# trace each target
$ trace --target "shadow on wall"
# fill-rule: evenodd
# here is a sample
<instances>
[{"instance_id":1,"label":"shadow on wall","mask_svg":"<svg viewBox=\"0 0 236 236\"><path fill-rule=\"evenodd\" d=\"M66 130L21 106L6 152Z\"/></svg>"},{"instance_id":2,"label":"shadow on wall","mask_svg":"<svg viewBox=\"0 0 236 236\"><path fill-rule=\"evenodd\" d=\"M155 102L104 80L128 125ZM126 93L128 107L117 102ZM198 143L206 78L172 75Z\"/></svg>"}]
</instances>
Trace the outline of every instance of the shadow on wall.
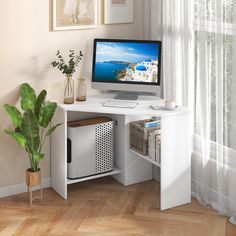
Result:
<instances>
[{"instance_id":1,"label":"shadow on wall","mask_svg":"<svg viewBox=\"0 0 236 236\"><path fill-rule=\"evenodd\" d=\"M20 167L24 170L26 167L26 158L22 163L22 157L26 156L25 155L25 151L8 135L4 133L4 128L12 128L10 119L9 118L3 107L5 103L16 105L18 102L19 94L20 90L20 86L19 86L0 99L0 115L1 113L0 120L0 147L1 153L0 157L1 175L5 177L0 179L0 187L3 186L15 184L20 182L22 182L18 180L24 178L24 172L14 172ZM19 177L20 174L20 179Z\"/></svg>"},{"instance_id":2,"label":"shadow on wall","mask_svg":"<svg viewBox=\"0 0 236 236\"><path fill-rule=\"evenodd\" d=\"M50 62L46 63L46 64L41 66L39 62L39 60L37 56L32 56L29 61L27 68L23 68L19 70L19 74L23 76L27 79L31 80L34 79L38 81L42 81L42 79L46 78L47 74L51 68L51 66Z\"/></svg>"},{"instance_id":3,"label":"shadow on wall","mask_svg":"<svg viewBox=\"0 0 236 236\"><path fill-rule=\"evenodd\" d=\"M7 102L7 104L16 105L19 99L20 91L20 86L19 86L14 89L14 90L10 92L6 95L5 96L0 98L0 114L3 114L0 117L0 128L1 132L7 125L8 124L10 124L10 121L8 117L7 116L7 112L6 114L4 107L3 107ZM0 141L1 139L1 135L2 131L0 134Z\"/></svg>"},{"instance_id":4,"label":"shadow on wall","mask_svg":"<svg viewBox=\"0 0 236 236\"><path fill-rule=\"evenodd\" d=\"M8 104L15 105L18 103L20 91L20 86L16 87L14 90L10 92L6 95L4 97L0 98L0 115L1 113L0 120L0 140L1 152L3 153L5 152L1 149L4 148L5 148L3 144L3 140L7 138L5 137L8 136L4 133L4 129L8 127L11 128L13 127L9 125L12 125L10 120L3 106L7 103Z\"/></svg>"},{"instance_id":5,"label":"shadow on wall","mask_svg":"<svg viewBox=\"0 0 236 236\"><path fill-rule=\"evenodd\" d=\"M35 55L28 59L27 66L26 66L18 70L19 77L20 76L24 78L24 82L28 82L35 90L37 94L42 90L45 89L48 93L47 99L49 100L53 99L57 100L63 97L63 80L55 80L53 79L57 76L49 76L51 75L49 74L54 72L51 65L52 58L51 58L46 61L40 62L40 58Z\"/></svg>"}]
</instances>

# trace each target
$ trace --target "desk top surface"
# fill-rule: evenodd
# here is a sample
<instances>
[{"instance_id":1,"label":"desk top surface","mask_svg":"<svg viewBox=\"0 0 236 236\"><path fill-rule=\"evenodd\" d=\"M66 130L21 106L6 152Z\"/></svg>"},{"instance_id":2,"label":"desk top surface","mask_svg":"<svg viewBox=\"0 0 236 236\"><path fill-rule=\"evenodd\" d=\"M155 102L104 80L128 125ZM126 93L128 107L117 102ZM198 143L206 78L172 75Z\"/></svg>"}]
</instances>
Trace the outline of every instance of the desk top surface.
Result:
<instances>
[{"instance_id":1,"label":"desk top surface","mask_svg":"<svg viewBox=\"0 0 236 236\"><path fill-rule=\"evenodd\" d=\"M190 109L183 107L178 107L177 109L173 110L164 110L160 109L156 110L150 106L154 104L160 107L164 105L164 101L152 96L139 96L139 99L137 100L138 104L135 108L124 108L108 107L104 107L103 104L106 101L112 99L114 95L110 94L99 94L101 95L91 96L87 97L87 100L83 102L77 102L77 101L73 104L58 104L58 107L66 111L89 112L95 113L110 114L130 115L134 116L138 115L151 116L156 116L160 117L165 116L170 116L181 115L185 114L190 113Z\"/></svg>"}]
</instances>

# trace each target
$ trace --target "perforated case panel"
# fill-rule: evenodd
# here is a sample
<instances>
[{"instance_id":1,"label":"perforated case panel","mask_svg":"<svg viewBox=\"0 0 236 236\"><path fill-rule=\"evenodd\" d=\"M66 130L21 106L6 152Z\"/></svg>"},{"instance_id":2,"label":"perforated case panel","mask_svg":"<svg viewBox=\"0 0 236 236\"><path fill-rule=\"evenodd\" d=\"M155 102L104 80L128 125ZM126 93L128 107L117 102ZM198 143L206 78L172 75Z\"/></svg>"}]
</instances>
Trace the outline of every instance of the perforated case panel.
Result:
<instances>
[{"instance_id":1,"label":"perforated case panel","mask_svg":"<svg viewBox=\"0 0 236 236\"><path fill-rule=\"evenodd\" d=\"M95 130L95 172L97 173L101 173L111 171L113 170L113 148L114 150L113 143L114 138L113 135L113 122L109 122L105 123L96 125Z\"/></svg>"}]
</instances>

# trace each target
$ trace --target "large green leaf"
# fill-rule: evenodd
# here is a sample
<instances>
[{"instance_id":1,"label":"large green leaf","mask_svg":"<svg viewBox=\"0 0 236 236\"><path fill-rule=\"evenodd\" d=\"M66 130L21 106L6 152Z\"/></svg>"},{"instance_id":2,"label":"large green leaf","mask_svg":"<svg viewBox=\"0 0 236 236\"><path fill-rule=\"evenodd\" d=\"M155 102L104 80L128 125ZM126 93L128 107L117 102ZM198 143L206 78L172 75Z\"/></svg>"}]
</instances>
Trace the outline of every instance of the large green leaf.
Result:
<instances>
[{"instance_id":1,"label":"large green leaf","mask_svg":"<svg viewBox=\"0 0 236 236\"><path fill-rule=\"evenodd\" d=\"M58 124L54 126L49 129L48 130L46 134L46 136L50 136L56 129L58 126L62 125L62 123Z\"/></svg>"},{"instance_id":2,"label":"large green leaf","mask_svg":"<svg viewBox=\"0 0 236 236\"><path fill-rule=\"evenodd\" d=\"M45 101L46 96L47 94L46 90L42 90L38 96L37 98L34 112L37 118L39 118L39 116L40 110Z\"/></svg>"},{"instance_id":3,"label":"large green leaf","mask_svg":"<svg viewBox=\"0 0 236 236\"><path fill-rule=\"evenodd\" d=\"M39 145L40 141L39 134L39 127L37 119L35 115L32 110L28 110L24 113L22 121L21 128L23 134L26 138L29 149L35 152L37 152Z\"/></svg>"},{"instance_id":4,"label":"large green leaf","mask_svg":"<svg viewBox=\"0 0 236 236\"><path fill-rule=\"evenodd\" d=\"M47 103L41 107L39 116L38 120L40 125L45 128L48 127L48 126L50 122L51 121L56 109L57 105L57 103L53 102L49 102Z\"/></svg>"},{"instance_id":5,"label":"large green leaf","mask_svg":"<svg viewBox=\"0 0 236 236\"><path fill-rule=\"evenodd\" d=\"M29 109L29 110L33 110L35 109L36 99L37 99L36 96L34 89L27 83L24 83L21 87L21 108L25 111Z\"/></svg>"},{"instance_id":6,"label":"large green leaf","mask_svg":"<svg viewBox=\"0 0 236 236\"><path fill-rule=\"evenodd\" d=\"M22 116L20 112L16 107L6 104L5 103L4 107L11 119L14 126L14 127L18 128L16 127L20 127L22 120Z\"/></svg>"},{"instance_id":7,"label":"large green leaf","mask_svg":"<svg viewBox=\"0 0 236 236\"><path fill-rule=\"evenodd\" d=\"M25 137L20 133L16 132L6 129L4 131L8 134L12 136L17 142L18 143L19 143L22 148L25 148L27 143L27 141Z\"/></svg>"}]
</instances>

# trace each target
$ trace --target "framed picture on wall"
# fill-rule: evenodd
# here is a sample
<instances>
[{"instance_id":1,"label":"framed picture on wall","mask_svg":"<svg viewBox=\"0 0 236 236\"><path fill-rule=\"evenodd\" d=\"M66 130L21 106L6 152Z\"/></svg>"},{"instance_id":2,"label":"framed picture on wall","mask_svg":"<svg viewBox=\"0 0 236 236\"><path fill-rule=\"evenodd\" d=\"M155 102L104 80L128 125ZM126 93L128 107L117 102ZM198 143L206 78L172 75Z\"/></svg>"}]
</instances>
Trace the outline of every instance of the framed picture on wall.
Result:
<instances>
[{"instance_id":1,"label":"framed picture on wall","mask_svg":"<svg viewBox=\"0 0 236 236\"><path fill-rule=\"evenodd\" d=\"M133 9L134 1L132 0L104 0L104 24L113 24L128 23L132 23L133 21Z\"/></svg>"},{"instance_id":2,"label":"framed picture on wall","mask_svg":"<svg viewBox=\"0 0 236 236\"><path fill-rule=\"evenodd\" d=\"M85 29L96 28L97 26L97 0L52 0L53 2L53 30L55 31L62 30L66 30Z\"/></svg>"}]
</instances>

